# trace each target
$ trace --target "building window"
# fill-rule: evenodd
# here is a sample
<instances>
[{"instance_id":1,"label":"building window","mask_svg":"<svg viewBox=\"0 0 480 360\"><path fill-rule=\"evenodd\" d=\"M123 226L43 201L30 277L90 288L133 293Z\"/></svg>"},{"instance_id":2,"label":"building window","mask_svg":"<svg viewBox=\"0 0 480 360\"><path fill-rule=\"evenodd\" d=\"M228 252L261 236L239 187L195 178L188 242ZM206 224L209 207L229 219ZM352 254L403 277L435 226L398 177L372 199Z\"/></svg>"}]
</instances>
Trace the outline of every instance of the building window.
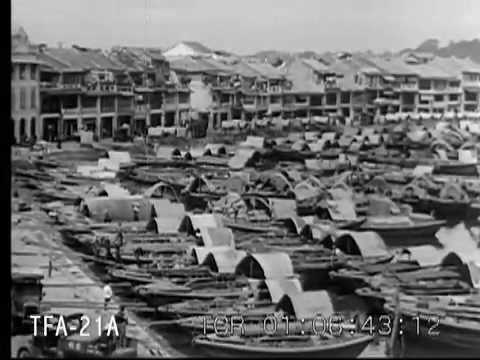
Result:
<instances>
[{"instance_id":1,"label":"building window","mask_svg":"<svg viewBox=\"0 0 480 360\"><path fill-rule=\"evenodd\" d=\"M442 95L435 95L434 97L434 101L439 102L445 101L444 100L444 96Z\"/></svg>"},{"instance_id":2,"label":"building window","mask_svg":"<svg viewBox=\"0 0 480 360\"><path fill-rule=\"evenodd\" d=\"M30 99L31 109L35 109L37 105L36 90L36 88L34 87L32 88L31 89L31 97Z\"/></svg>"},{"instance_id":3,"label":"building window","mask_svg":"<svg viewBox=\"0 0 480 360\"><path fill-rule=\"evenodd\" d=\"M329 105L336 105L337 101L337 94L335 93L327 93L326 96L326 104Z\"/></svg>"},{"instance_id":4,"label":"building window","mask_svg":"<svg viewBox=\"0 0 480 360\"><path fill-rule=\"evenodd\" d=\"M26 122L24 118L23 117L20 121L20 129L19 136L20 134L20 139L23 139L26 135L26 131L25 126L26 128Z\"/></svg>"},{"instance_id":5,"label":"building window","mask_svg":"<svg viewBox=\"0 0 480 360\"><path fill-rule=\"evenodd\" d=\"M30 136L32 137L36 136L36 118L34 117L32 117L30 123Z\"/></svg>"},{"instance_id":6,"label":"building window","mask_svg":"<svg viewBox=\"0 0 480 360\"><path fill-rule=\"evenodd\" d=\"M26 78L26 65L24 64L20 64L20 77L19 75L20 80L25 80Z\"/></svg>"},{"instance_id":7,"label":"building window","mask_svg":"<svg viewBox=\"0 0 480 360\"><path fill-rule=\"evenodd\" d=\"M312 95L310 98L311 103L309 103L313 106L321 106L322 104L322 96L316 96Z\"/></svg>"},{"instance_id":8,"label":"building window","mask_svg":"<svg viewBox=\"0 0 480 360\"><path fill-rule=\"evenodd\" d=\"M460 81L450 81L449 84L450 87L460 87Z\"/></svg>"},{"instance_id":9,"label":"building window","mask_svg":"<svg viewBox=\"0 0 480 360\"><path fill-rule=\"evenodd\" d=\"M350 103L350 93L348 92L342 92L341 95L341 102L342 104L346 104Z\"/></svg>"},{"instance_id":10,"label":"building window","mask_svg":"<svg viewBox=\"0 0 480 360\"><path fill-rule=\"evenodd\" d=\"M26 89L24 88L20 88L20 109L24 110L25 108L26 110Z\"/></svg>"},{"instance_id":11,"label":"building window","mask_svg":"<svg viewBox=\"0 0 480 360\"><path fill-rule=\"evenodd\" d=\"M31 66L30 64L30 79L33 80L37 80L37 66L32 64Z\"/></svg>"},{"instance_id":12,"label":"building window","mask_svg":"<svg viewBox=\"0 0 480 360\"><path fill-rule=\"evenodd\" d=\"M459 95L457 94L450 94L449 97L449 101L458 101L459 99Z\"/></svg>"},{"instance_id":13,"label":"building window","mask_svg":"<svg viewBox=\"0 0 480 360\"><path fill-rule=\"evenodd\" d=\"M403 96L403 104L406 105L414 105L415 103L415 94L413 93L404 93Z\"/></svg>"},{"instance_id":14,"label":"building window","mask_svg":"<svg viewBox=\"0 0 480 360\"><path fill-rule=\"evenodd\" d=\"M419 84L419 89L422 90L430 90L431 88L431 82L430 80L426 80L420 79Z\"/></svg>"},{"instance_id":15,"label":"building window","mask_svg":"<svg viewBox=\"0 0 480 360\"><path fill-rule=\"evenodd\" d=\"M477 101L477 94L473 92L465 91L465 101Z\"/></svg>"},{"instance_id":16,"label":"building window","mask_svg":"<svg viewBox=\"0 0 480 360\"><path fill-rule=\"evenodd\" d=\"M15 88L12 88L11 91L11 110L14 111L16 110L16 103Z\"/></svg>"}]
</instances>

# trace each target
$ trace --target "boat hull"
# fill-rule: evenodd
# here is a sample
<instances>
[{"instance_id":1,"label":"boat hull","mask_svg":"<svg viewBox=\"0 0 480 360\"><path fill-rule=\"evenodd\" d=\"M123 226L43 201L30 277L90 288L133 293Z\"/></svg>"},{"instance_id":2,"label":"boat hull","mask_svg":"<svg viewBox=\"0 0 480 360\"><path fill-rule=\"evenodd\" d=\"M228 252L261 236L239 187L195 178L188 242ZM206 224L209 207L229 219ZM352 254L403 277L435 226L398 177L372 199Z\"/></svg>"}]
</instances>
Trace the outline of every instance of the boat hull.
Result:
<instances>
[{"instance_id":1,"label":"boat hull","mask_svg":"<svg viewBox=\"0 0 480 360\"><path fill-rule=\"evenodd\" d=\"M218 357L238 357L269 358L275 357L288 358L294 357L305 358L330 358L357 357L365 348L372 339L364 336L363 338L358 339L333 346L326 347L318 346L302 348L297 348L285 347L285 349L277 349L257 348L250 346L245 346L237 344L223 344L196 338L193 341L194 345L200 348L208 355Z\"/></svg>"}]
</instances>

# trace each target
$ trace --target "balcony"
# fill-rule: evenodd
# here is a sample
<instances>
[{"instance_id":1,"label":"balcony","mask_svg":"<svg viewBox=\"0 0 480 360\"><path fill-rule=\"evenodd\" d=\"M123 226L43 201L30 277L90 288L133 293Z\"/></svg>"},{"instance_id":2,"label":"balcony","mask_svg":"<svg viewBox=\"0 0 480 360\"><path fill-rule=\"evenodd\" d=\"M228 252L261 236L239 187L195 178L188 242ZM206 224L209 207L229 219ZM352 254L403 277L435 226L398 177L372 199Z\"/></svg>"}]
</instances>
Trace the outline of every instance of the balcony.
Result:
<instances>
[{"instance_id":1,"label":"balcony","mask_svg":"<svg viewBox=\"0 0 480 360\"><path fill-rule=\"evenodd\" d=\"M325 89L338 89L339 86L336 80L326 80L324 84Z\"/></svg>"},{"instance_id":2,"label":"balcony","mask_svg":"<svg viewBox=\"0 0 480 360\"><path fill-rule=\"evenodd\" d=\"M480 80L465 80L463 81L462 82L462 87L480 88Z\"/></svg>"},{"instance_id":3,"label":"balcony","mask_svg":"<svg viewBox=\"0 0 480 360\"><path fill-rule=\"evenodd\" d=\"M272 85L268 88L268 92L273 93L281 93L282 91L282 86L278 85Z\"/></svg>"},{"instance_id":4,"label":"balcony","mask_svg":"<svg viewBox=\"0 0 480 360\"><path fill-rule=\"evenodd\" d=\"M80 108L78 107L74 108L62 108L62 112L64 116L68 116L77 115L80 113Z\"/></svg>"},{"instance_id":5,"label":"balcony","mask_svg":"<svg viewBox=\"0 0 480 360\"><path fill-rule=\"evenodd\" d=\"M418 84L416 83L401 83L399 87L400 90L403 91L418 91Z\"/></svg>"},{"instance_id":6,"label":"balcony","mask_svg":"<svg viewBox=\"0 0 480 360\"><path fill-rule=\"evenodd\" d=\"M109 83L100 83L98 82L87 86L85 89L88 92L115 93L118 92L133 94L134 88L132 85L120 85Z\"/></svg>"},{"instance_id":7,"label":"balcony","mask_svg":"<svg viewBox=\"0 0 480 360\"><path fill-rule=\"evenodd\" d=\"M97 108L96 106L94 107L82 107L82 113L85 114L96 114L97 112Z\"/></svg>"}]
</instances>

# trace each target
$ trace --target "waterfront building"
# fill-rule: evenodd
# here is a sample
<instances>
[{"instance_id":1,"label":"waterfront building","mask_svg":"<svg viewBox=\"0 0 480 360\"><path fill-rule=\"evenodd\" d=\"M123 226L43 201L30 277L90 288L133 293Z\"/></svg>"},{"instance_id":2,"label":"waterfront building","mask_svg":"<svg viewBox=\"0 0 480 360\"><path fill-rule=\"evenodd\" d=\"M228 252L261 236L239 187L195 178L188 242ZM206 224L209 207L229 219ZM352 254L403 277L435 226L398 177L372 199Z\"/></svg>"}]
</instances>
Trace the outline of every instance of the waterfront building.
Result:
<instances>
[{"instance_id":1,"label":"waterfront building","mask_svg":"<svg viewBox=\"0 0 480 360\"><path fill-rule=\"evenodd\" d=\"M17 143L32 137L40 138L41 134L41 123L39 120L40 85L39 76L40 61L36 47L31 44L27 34L21 26L17 26L12 29L11 82L11 118L13 133L13 137Z\"/></svg>"}]
</instances>

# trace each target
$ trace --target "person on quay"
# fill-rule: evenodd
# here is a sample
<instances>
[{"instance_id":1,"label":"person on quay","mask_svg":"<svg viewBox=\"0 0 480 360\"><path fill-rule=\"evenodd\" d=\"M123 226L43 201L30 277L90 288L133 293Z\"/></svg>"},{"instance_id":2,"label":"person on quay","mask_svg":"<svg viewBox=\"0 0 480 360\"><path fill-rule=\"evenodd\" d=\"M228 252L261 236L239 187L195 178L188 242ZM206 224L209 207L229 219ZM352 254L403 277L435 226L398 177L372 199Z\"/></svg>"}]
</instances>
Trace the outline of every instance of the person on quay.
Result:
<instances>
[{"instance_id":1,"label":"person on quay","mask_svg":"<svg viewBox=\"0 0 480 360\"><path fill-rule=\"evenodd\" d=\"M115 321L118 328L119 340L121 348L126 346L126 328L128 324L128 318L126 312L125 306L121 305L118 312L115 315Z\"/></svg>"},{"instance_id":2,"label":"person on quay","mask_svg":"<svg viewBox=\"0 0 480 360\"><path fill-rule=\"evenodd\" d=\"M107 282L104 287L103 289L104 295L104 310L107 310L108 305L112 299L113 293L112 289L109 283Z\"/></svg>"}]
</instances>

